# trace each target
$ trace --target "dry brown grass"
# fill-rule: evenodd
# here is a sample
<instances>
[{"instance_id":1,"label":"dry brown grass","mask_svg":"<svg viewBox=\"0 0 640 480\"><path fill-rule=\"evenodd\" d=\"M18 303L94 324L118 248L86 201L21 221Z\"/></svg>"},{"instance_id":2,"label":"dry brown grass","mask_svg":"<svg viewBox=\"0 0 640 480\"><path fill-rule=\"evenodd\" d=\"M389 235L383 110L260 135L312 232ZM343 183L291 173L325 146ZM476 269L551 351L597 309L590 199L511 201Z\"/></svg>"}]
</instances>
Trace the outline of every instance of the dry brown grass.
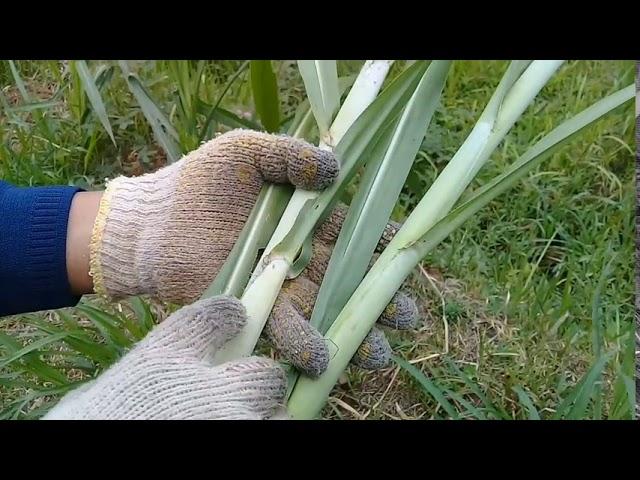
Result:
<instances>
[{"instance_id":1,"label":"dry brown grass","mask_svg":"<svg viewBox=\"0 0 640 480\"><path fill-rule=\"evenodd\" d=\"M494 316L487 310L487 302L467 289L459 279L447 277L441 272L434 269L427 269L421 266L408 282L406 288L414 293L417 299L422 322L416 332L391 335L402 356L415 366L437 365L442 356L447 355L458 363L479 367L480 344L495 343L514 334L505 317ZM429 419L436 413L412 378L393 362L389 368L375 372L364 372L353 367L344 375L340 385L336 386L323 413L324 418L365 419ZM454 313L447 307L452 301L456 306Z\"/></svg>"}]
</instances>

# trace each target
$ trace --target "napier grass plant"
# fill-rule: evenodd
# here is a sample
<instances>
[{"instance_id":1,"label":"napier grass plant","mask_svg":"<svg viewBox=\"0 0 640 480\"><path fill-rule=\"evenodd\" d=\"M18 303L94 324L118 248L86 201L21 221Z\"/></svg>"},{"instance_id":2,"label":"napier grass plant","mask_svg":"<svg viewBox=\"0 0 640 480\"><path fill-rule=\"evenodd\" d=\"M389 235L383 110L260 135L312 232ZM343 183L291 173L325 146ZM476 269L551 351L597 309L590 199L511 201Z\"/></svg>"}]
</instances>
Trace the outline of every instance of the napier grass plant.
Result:
<instances>
[{"instance_id":1,"label":"napier grass plant","mask_svg":"<svg viewBox=\"0 0 640 480\"><path fill-rule=\"evenodd\" d=\"M412 213L405 224L382 254L330 328L326 336L337 352L330 362L328 370L319 379L302 378L295 387L289 401L290 412L294 418L314 418L320 411L330 391L359 345L384 309L396 290L425 255L474 214L492 200L509 189L535 166L558 150L561 146L584 128L633 97L632 85L608 97L590 107L555 129L533 146L502 175L476 191L470 199L448 215L444 212L429 214L434 204L425 202L429 199L428 194ZM431 227L424 219L435 218L436 222Z\"/></svg>"},{"instance_id":2,"label":"napier grass plant","mask_svg":"<svg viewBox=\"0 0 640 480\"><path fill-rule=\"evenodd\" d=\"M79 144L80 172L91 174L97 159L121 140L128 117L113 112L125 96L109 94L110 89L128 88L132 103L170 163L221 129L248 128L287 133L333 150L342 166L338 182L321 194L272 185L265 187L228 261L204 296L227 292L243 299L252 320L239 338L222 353L218 360L251 354L283 281L300 273L311 255L309 237L339 199L351 204L310 320L325 336L333 355L327 371L318 378L309 378L290 370L288 408L294 419L316 418L353 354L397 289L425 256L488 203L520 194L513 186L593 123L633 97L628 87L606 97L602 89L588 97L600 100L568 120L566 115L548 119L556 128L546 135L529 135L531 146L512 156L511 163L495 176L471 191L469 185L494 153L503 149L505 138L540 91L549 100L559 91L543 89L563 62L555 61L512 61L469 134L447 158L448 163L428 189L416 185L425 148L442 126L430 124L435 111L443 112L443 100L460 94L459 62L367 61L357 75L338 76L342 66L333 61L299 61L297 65L308 98L300 98L295 112L285 110L281 79L270 61L225 62L229 73L214 89L212 62L158 62L154 64L71 62L63 70L49 62L61 87L50 100L40 101L32 95L18 65L10 61L0 73L15 84L23 104L10 104L0 91L5 118L27 150L45 139L54 156L55 168L70 168L55 158L77 155L71 142ZM73 312L54 313L55 322L30 314L21 321L35 330L17 337L10 333L0 335L0 386L22 392L1 405L1 418L36 417L47 410L57 397L108 366L155 325L148 304L138 298L129 302L136 315L83 304ZM602 302L618 262L602 261L592 305L593 360L570 388L558 388L558 400L550 415L532 384L509 386L522 418L602 418L605 407L610 418L626 418L634 403L632 377L633 347L621 362L602 339L608 335ZM445 356L443 366L427 365L429 373L398 355L392 359L448 418L513 418L514 414L468 370ZM373 249L395 207L401 190L408 185L421 199L383 254L371 266ZM79 139L56 138L63 131L50 113L67 94ZM231 95L244 105L248 93L253 99L256 115L251 119L233 112L227 100ZM616 379L611 385L612 404L603 405L603 381L607 366ZM578 78L574 112L591 80ZM23 116L28 114L37 134L30 137ZM160 84L169 85L169 105L162 99ZM30 165L4 163L7 173ZM397 347L402 352L414 341L409 337ZM31 178L43 183L43 172L34 170ZM580 158L570 160L580 169ZM452 381L465 385L460 391Z\"/></svg>"},{"instance_id":3,"label":"napier grass plant","mask_svg":"<svg viewBox=\"0 0 640 480\"><path fill-rule=\"evenodd\" d=\"M218 352L217 361L222 362L228 359L251 354L258 340L284 280L290 274L295 261L304 245L308 248L310 236L316 224L329 213L346 185L356 172L364 157L363 153L373 138L387 126L390 118L399 110L410 94L410 87L419 80L418 76L425 71L427 65L419 64L393 83L396 87L387 91L382 109L370 111L368 116L360 115L367 104L367 99L373 99L380 89L388 69L371 62L365 65L344 102L350 106L349 114L340 116L327 128L333 114L323 108L333 108L337 101L326 98L327 94L339 96L339 86L335 66L330 68L314 66L308 69L306 83L313 84L318 95L325 96L310 104L316 118L324 119L319 123L320 138L336 141L336 134L331 131L350 131L352 136L341 144L345 146L344 154L337 146L335 151L340 151L341 170L335 183L322 193L298 190L294 192L271 239L267 245L247 288L242 297L249 317L249 321L242 334L229 342ZM357 119L364 125L362 118L370 118L365 125L370 127L351 130L347 127ZM326 72L336 88L326 88L327 79L320 78L320 72ZM296 222L300 226L298 232L290 231L297 218L306 218L306 223ZM332 148L321 140L321 148ZM308 255L302 252L301 259L308 259Z\"/></svg>"},{"instance_id":4,"label":"napier grass plant","mask_svg":"<svg viewBox=\"0 0 640 480\"><path fill-rule=\"evenodd\" d=\"M416 62L408 68L359 114L349 118L342 138L332 134L331 120L337 107L338 85L335 64L315 61L300 65L310 102L320 133L320 147L333 149L341 164L341 171L336 183L321 193L297 190L293 195L242 297L250 319L244 330L220 352L216 360L220 362L252 353L285 278L299 272L310 255L306 250L314 228L330 211L358 168L365 167L360 189L349 211L313 312L312 323L324 332L333 354L328 370L318 378L300 377L290 392L288 408L294 419L316 418L331 390L365 337L396 291L426 254L481 208L511 187L537 164L552 154L581 130L633 97L632 85L600 101L559 126L534 145L502 174L472 194L470 199L451 211L475 176L525 110L559 67L563 61L513 61L472 131L367 275L362 278L415 156L445 82L449 61ZM345 103L362 92L357 87L366 84L356 81ZM371 99L371 86L363 89ZM352 241L352 252L361 254L347 256ZM296 261L304 263L293 268Z\"/></svg>"}]
</instances>

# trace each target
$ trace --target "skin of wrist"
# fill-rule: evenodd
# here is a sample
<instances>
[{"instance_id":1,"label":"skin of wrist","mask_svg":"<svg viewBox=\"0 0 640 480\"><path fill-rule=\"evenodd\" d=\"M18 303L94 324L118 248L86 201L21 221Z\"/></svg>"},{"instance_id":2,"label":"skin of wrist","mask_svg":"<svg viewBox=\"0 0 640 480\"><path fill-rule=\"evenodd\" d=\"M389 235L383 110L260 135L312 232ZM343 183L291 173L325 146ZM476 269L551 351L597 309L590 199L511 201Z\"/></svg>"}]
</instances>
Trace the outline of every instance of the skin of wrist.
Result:
<instances>
[{"instance_id":1,"label":"skin of wrist","mask_svg":"<svg viewBox=\"0 0 640 480\"><path fill-rule=\"evenodd\" d=\"M78 192L72 199L67 229L66 252L66 262L68 279L73 295L79 295L93 293L93 281L89 274L90 262L89 248L94 224L98 211L103 192Z\"/></svg>"}]
</instances>

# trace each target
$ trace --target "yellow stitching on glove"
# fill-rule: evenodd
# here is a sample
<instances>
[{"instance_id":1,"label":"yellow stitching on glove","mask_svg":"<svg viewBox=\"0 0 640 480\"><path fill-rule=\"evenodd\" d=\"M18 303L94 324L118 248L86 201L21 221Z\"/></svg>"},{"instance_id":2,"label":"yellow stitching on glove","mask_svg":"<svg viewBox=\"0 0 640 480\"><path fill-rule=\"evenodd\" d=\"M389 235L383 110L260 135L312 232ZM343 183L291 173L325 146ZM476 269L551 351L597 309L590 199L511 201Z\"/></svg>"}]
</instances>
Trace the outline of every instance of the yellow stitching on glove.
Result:
<instances>
[{"instance_id":1,"label":"yellow stitching on glove","mask_svg":"<svg viewBox=\"0 0 640 480\"><path fill-rule=\"evenodd\" d=\"M93 280L94 292L102 296L107 296L102 269L102 264L100 256L100 247L102 243L107 217L110 210L111 200L115 186L118 182L119 178L109 182L102 196L96 218L94 222L89 249L90 253L90 269L89 274Z\"/></svg>"}]
</instances>

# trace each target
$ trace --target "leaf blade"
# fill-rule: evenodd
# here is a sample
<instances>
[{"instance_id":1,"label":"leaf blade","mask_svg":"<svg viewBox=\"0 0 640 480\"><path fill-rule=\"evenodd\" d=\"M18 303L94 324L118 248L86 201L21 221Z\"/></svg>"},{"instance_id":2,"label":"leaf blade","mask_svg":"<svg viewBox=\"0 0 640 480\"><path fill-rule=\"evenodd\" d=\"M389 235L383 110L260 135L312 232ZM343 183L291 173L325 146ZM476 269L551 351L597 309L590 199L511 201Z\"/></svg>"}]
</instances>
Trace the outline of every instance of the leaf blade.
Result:
<instances>
[{"instance_id":1,"label":"leaf blade","mask_svg":"<svg viewBox=\"0 0 640 480\"><path fill-rule=\"evenodd\" d=\"M52 343L54 343L68 336L68 332L62 332L45 337L30 343L24 347L10 355L2 361L0 363L0 369L1 369L26 355Z\"/></svg>"},{"instance_id":2,"label":"leaf blade","mask_svg":"<svg viewBox=\"0 0 640 480\"><path fill-rule=\"evenodd\" d=\"M251 73L251 83L255 107L262 124L267 131L272 133L277 131L280 123L280 107L277 82L271 64L271 60L253 60L250 67Z\"/></svg>"},{"instance_id":3,"label":"leaf blade","mask_svg":"<svg viewBox=\"0 0 640 480\"><path fill-rule=\"evenodd\" d=\"M73 62L73 64L77 70L82 86L97 117L114 145L117 146L103 100L86 63L84 60L78 60Z\"/></svg>"},{"instance_id":4,"label":"leaf blade","mask_svg":"<svg viewBox=\"0 0 640 480\"><path fill-rule=\"evenodd\" d=\"M511 188L526 174L537 165L552 155L582 130L624 103L632 99L636 93L633 84L612 94L589 107L557 127L530 148L504 172L474 192L468 200L447 214L417 240L402 248L415 249L417 255L422 258L453 231L492 200Z\"/></svg>"},{"instance_id":5,"label":"leaf blade","mask_svg":"<svg viewBox=\"0 0 640 480\"><path fill-rule=\"evenodd\" d=\"M433 397L436 401L449 415L452 419L459 419L459 415L455 408L446 398L443 392L421 371L416 367L400 357L393 355L392 356L393 361L410 374L422 387L424 392Z\"/></svg>"},{"instance_id":6,"label":"leaf blade","mask_svg":"<svg viewBox=\"0 0 640 480\"><path fill-rule=\"evenodd\" d=\"M529 420L540 420L540 416L538 411L534 405L530 397L527 393L522 387L518 386L514 386L513 389L516 393L521 403L527 411Z\"/></svg>"},{"instance_id":7,"label":"leaf blade","mask_svg":"<svg viewBox=\"0 0 640 480\"><path fill-rule=\"evenodd\" d=\"M304 82L306 91L312 110L320 131L321 138L325 139L330 129L331 123L337 112L340 98L337 71L337 64L335 60L298 60L298 67Z\"/></svg>"},{"instance_id":8,"label":"leaf blade","mask_svg":"<svg viewBox=\"0 0 640 480\"><path fill-rule=\"evenodd\" d=\"M136 99L144 116L151 127L154 136L167 155L171 163L180 159L182 155L181 149L178 143L179 139L178 133L145 88L141 81L134 73L130 72L125 62L121 61L120 65L129 89Z\"/></svg>"},{"instance_id":9,"label":"leaf blade","mask_svg":"<svg viewBox=\"0 0 640 480\"><path fill-rule=\"evenodd\" d=\"M293 249L295 245L302 245L307 237L311 234L316 224L329 213L338 200L339 196L358 169L364 162L366 155L371 149L372 139L380 135L388 126L394 122L413 93L427 67L426 62L422 61L414 64L403 72L385 89L378 96L357 119L347 131L335 148L336 157L341 161L341 168L334 183L316 197L307 201L298 214L296 220L295 225L271 251L274 254L286 254Z\"/></svg>"},{"instance_id":10,"label":"leaf blade","mask_svg":"<svg viewBox=\"0 0 640 480\"><path fill-rule=\"evenodd\" d=\"M416 156L440 98L450 66L451 61L434 61L428 67L396 123L390 125L389 130L384 133L368 157L366 169L358 190L352 202L339 235L320 288L310 323L325 333L364 276L379 240L384 230Z\"/></svg>"}]
</instances>

